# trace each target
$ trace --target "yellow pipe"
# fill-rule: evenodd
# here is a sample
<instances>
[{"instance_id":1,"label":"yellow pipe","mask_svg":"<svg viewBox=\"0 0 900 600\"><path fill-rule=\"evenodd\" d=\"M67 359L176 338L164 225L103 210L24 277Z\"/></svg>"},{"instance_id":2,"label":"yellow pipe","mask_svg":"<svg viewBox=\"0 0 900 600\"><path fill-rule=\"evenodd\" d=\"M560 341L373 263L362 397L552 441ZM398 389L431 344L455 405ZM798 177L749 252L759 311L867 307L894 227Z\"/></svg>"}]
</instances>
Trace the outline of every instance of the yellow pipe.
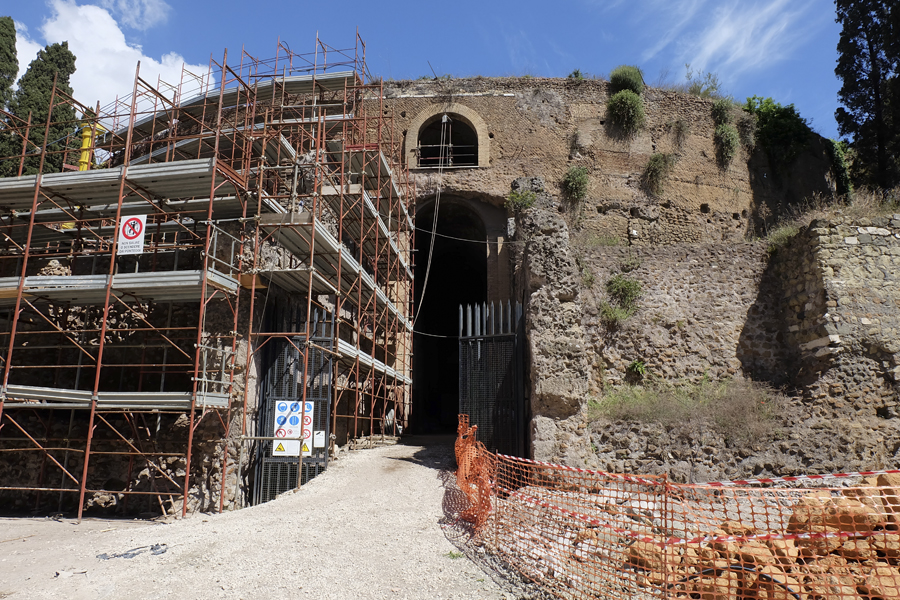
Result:
<instances>
[{"instance_id":1,"label":"yellow pipe","mask_svg":"<svg viewBox=\"0 0 900 600\"><path fill-rule=\"evenodd\" d=\"M94 135L97 130L104 132L106 131L101 125L97 124L93 126L84 123L81 131L82 139L80 157L78 163L78 171L89 171L91 164L91 156L93 149Z\"/></svg>"}]
</instances>

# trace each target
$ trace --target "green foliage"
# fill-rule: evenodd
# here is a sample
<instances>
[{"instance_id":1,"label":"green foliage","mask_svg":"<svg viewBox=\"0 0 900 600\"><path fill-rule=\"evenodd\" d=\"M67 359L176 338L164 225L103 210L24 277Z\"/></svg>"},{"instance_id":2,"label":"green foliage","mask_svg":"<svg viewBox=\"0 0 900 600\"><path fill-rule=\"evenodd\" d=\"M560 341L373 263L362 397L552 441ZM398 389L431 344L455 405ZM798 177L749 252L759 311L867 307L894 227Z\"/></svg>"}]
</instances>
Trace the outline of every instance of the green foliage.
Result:
<instances>
[{"instance_id":1,"label":"green foliage","mask_svg":"<svg viewBox=\"0 0 900 600\"><path fill-rule=\"evenodd\" d=\"M630 363L626 369L629 374L642 378L647 374L647 368L645 362L640 360L635 360Z\"/></svg>"},{"instance_id":2,"label":"green foliage","mask_svg":"<svg viewBox=\"0 0 900 600\"><path fill-rule=\"evenodd\" d=\"M624 322L634 314L635 309L619 307L604 300L599 303L600 318L603 323L611 329L616 329L621 326Z\"/></svg>"},{"instance_id":3,"label":"green foliage","mask_svg":"<svg viewBox=\"0 0 900 600\"><path fill-rule=\"evenodd\" d=\"M583 285L587 288L592 288L596 280L595 276L591 269L587 266L583 266L581 272Z\"/></svg>"},{"instance_id":4,"label":"green foliage","mask_svg":"<svg viewBox=\"0 0 900 600\"><path fill-rule=\"evenodd\" d=\"M752 97L747 99L744 109L757 117L756 140L767 154L772 170L781 175L786 175L796 158L808 147L811 131L806 120L799 115L793 104L784 106L770 98Z\"/></svg>"},{"instance_id":5,"label":"green foliage","mask_svg":"<svg viewBox=\"0 0 900 600\"><path fill-rule=\"evenodd\" d=\"M711 111L713 119L716 125L720 126L731 122L732 103L729 99L721 98L714 101Z\"/></svg>"},{"instance_id":6,"label":"green foliage","mask_svg":"<svg viewBox=\"0 0 900 600\"><path fill-rule=\"evenodd\" d=\"M853 189L849 168L846 158L846 154L848 150L847 143L830 139L826 141L826 150L829 155L831 163L831 173L834 179L836 186L838 195L846 195L852 193Z\"/></svg>"},{"instance_id":7,"label":"green foliage","mask_svg":"<svg viewBox=\"0 0 900 600\"><path fill-rule=\"evenodd\" d=\"M799 232L799 227L794 224L783 224L770 231L766 239L769 253L774 253L779 249L789 243Z\"/></svg>"},{"instance_id":8,"label":"green foliage","mask_svg":"<svg viewBox=\"0 0 900 600\"><path fill-rule=\"evenodd\" d=\"M567 79L579 82L583 81L585 78L583 74L579 69L574 69L567 77Z\"/></svg>"},{"instance_id":9,"label":"green foliage","mask_svg":"<svg viewBox=\"0 0 900 600\"><path fill-rule=\"evenodd\" d=\"M650 194L658 196L663 193L666 179L676 163L676 155L663 153L656 153L651 156L645 169L642 175L642 184L645 190Z\"/></svg>"},{"instance_id":10,"label":"green foliage","mask_svg":"<svg viewBox=\"0 0 900 600\"><path fill-rule=\"evenodd\" d=\"M713 73L708 72L704 74L702 70L693 71L689 63L685 63L686 73L685 77L687 81L686 91L688 94L705 98L711 98L720 97L720 92L721 84L717 75Z\"/></svg>"},{"instance_id":11,"label":"green foliage","mask_svg":"<svg viewBox=\"0 0 900 600\"><path fill-rule=\"evenodd\" d=\"M450 551L444 556L446 556L451 559L458 559L463 557L464 555L463 553L455 551Z\"/></svg>"},{"instance_id":12,"label":"green foliage","mask_svg":"<svg viewBox=\"0 0 900 600\"><path fill-rule=\"evenodd\" d=\"M717 126L715 131L714 140L718 165L724 170L728 168L736 154L740 143L740 137L737 129L733 126L726 123Z\"/></svg>"},{"instance_id":13,"label":"green foliage","mask_svg":"<svg viewBox=\"0 0 900 600\"><path fill-rule=\"evenodd\" d=\"M731 444L762 441L778 436L789 408L787 400L782 394L755 382L728 380L714 383L704 377L699 383L668 384L657 380L648 385L627 385L609 390L599 399L592 399L588 405L588 415L591 420L619 421L660 424L671 429L672 437L686 439L701 432L711 430L722 436Z\"/></svg>"},{"instance_id":14,"label":"green foliage","mask_svg":"<svg viewBox=\"0 0 900 600\"><path fill-rule=\"evenodd\" d=\"M680 118L667 124L668 126L674 134L675 139L675 143L678 149L682 148L690 131L690 124L685 120Z\"/></svg>"},{"instance_id":15,"label":"green foliage","mask_svg":"<svg viewBox=\"0 0 900 600\"><path fill-rule=\"evenodd\" d=\"M646 118L641 97L636 93L630 90L622 90L611 96L607 103L608 115L611 122L618 127L627 135L633 135L642 129L646 123Z\"/></svg>"},{"instance_id":16,"label":"green foliage","mask_svg":"<svg viewBox=\"0 0 900 600\"><path fill-rule=\"evenodd\" d=\"M607 281L606 286L607 293L614 302L620 307L627 308L636 309L636 301L642 296L642 285L640 281L621 274L616 274Z\"/></svg>"},{"instance_id":17,"label":"green foliage","mask_svg":"<svg viewBox=\"0 0 900 600\"><path fill-rule=\"evenodd\" d=\"M757 118L755 114L743 111L736 125L740 138L741 144L746 148L748 152L752 152L755 148L756 144Z\"/></svg>"},{"instance_id":18,"label":"green foliage","mask_svg":"<svg viewBox=\"0 0 900 600\"><path fill-rule=\"evenodd\" d=\"M562 181L562 188L571 200L577 202L582 200L586 195L589 183L588 172L586 168L581 166L572 166L567 171Z\"/></svg>"},{"instance_id":19,"label":"green foliage","mask_svg":"<svg viewBox=\"0 0 900 600\"><path fill-rule=\"evenodd\" d=\"M10 16L0 17L0 109L5 109L12 97L12 89L18 70L18 64L16 48L16 34L14 21Z\"/></svg>"},{"instance_id":20,"label":"green foliage","mask_svg":"<svg viewBox=\"0 0 900 600\"><path fill-rule=\"evenodd\" d=\"M39 52L19 81L19 85L9 105L9 111L24 121L28 118L29 110L32 115L32 126L29 139L37 146L43 146L45 126L48 118L54 75L57 75L57 89L69 95L73 92L68 80L75 71L75 56L69 51L67 41L46 46ZM70 105L56 106L50 120L57 124L51 125L47 142L47 150L53 154L47 154L44 166L44 173L61 171L64 158L62 151L69 147L73 148L78 146L79 142L74 136L75 126L75 111ZM24 174L29 175L39 172L40 156L34 155L26 158ZM0 175L5 176L14 175L17 167L12 161L5 161L0 167Z\"/></svg>"},{"instance_id":21,"label":"green foliage","mask_svg":"<svg viewBox=\"0 0 900 600\"><path fill-rule=\"evenodd\" d=\"M835 74L843 82L837 96L842 106L837 109L835 115L840 135L852 137L852 146L855 151L854 174L860 183L888 188L900 183L900 75L897 70L900 65L900 13L895 2L884 0L836 0L836 20L842 27L837 47L838 59Z\"/></svg>"},{"instance_id":22,"label":"green foliage","mask_svg":"<svg viewBox=\"0 0 900 600\"><path fill-rule=\"evenodd\" d=\"M613 70L610 74L610 91L614 94L623 90L629 90L636 94L640 95L645 85L642 72L639 67L627 65L621 65Z\"/></svg>"},{"instance_id":23,"label":"green foliage","mask_svg":"<svg viewBox=\"0 0 900 600\"><path fill-rule=\"evenodd\" d=\"M530 190L520 191L514 190L508 195L504 206L513 213L517 213L521 211L532 207L536 199L536 194Z\"/></svg>"}]
</instances>

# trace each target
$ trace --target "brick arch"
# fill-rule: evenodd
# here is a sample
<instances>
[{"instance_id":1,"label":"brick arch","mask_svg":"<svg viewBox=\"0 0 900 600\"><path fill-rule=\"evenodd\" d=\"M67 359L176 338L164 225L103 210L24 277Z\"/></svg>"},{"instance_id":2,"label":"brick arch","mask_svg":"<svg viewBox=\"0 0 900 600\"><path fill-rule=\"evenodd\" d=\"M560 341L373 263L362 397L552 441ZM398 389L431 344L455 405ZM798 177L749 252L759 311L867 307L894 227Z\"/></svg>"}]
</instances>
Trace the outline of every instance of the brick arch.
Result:
<instances>
[{"instance_id":1,"label":"brick arch","mask_svg":"<svg viewBox=\"0 0 900 600\"><path fill-rule=\"evenodd\" d=\"M418 156L416 152L419 136L423 128L435 117L447 113L453 118L460 120L473 129L477 137L477 167L487 167L490 163L490 141L487 125L477 112L470 108L461 104L452 102L450 103L434 104L422 111L410 122L404 142L404 154L409 168L418 168Z\"/></svg>"}]
</instances>

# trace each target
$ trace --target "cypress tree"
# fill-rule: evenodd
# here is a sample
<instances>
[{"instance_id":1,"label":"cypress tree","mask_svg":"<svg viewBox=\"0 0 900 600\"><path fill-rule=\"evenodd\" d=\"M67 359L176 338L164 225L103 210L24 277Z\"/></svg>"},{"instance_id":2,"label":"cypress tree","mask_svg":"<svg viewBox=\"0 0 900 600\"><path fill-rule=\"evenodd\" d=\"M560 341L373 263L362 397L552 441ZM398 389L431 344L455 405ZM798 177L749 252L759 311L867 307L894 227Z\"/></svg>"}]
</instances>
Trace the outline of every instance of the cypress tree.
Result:
<instances>
[{"instance_id":1,"label":"cypress tree","mask_svg":"<svg viewBox=\"0 0 900 600\"><path fill-rule=\"evenodd\" d=\"M18 70L15 24L10 16L0 17L0 109L5 109L12 96L12 87L15 81Z\"/></svg>"},{"instance_id":2,"label":"cypress tree","mask_svg":"<svg viewBox=\"0 0 900 600\"><path fill-rule=\"evenodd\" d=\"M900 59L900 45L897 40L898 11L893 0L836 0L837 22L843 26L837 48L839 56L835 73L843 83L838 95L842 105L835 114L840 134L850 137L857 157L854 163L854 175L862 182L887 188L900 182L900 164L890 150L900 145L900 98L896 97L897 87L897 70Z\"/></svg>"},{"instance_id":3,"label":"cypress tree","mask_svg":"<svg viewBox=\"0 0 900 600\"><path fill-rule=\"evenodd\" d=\"M32 126L28 139L39 148L43 145L45 128L48 118L54 123L50 127L44 173L61 172L64 156L61 151L68 147L77 147L75 109L69 105L56 105L52 116L48 116L54 76L55 74L57 89L70 95L73 91L68 79L75 71L75 56L68 48L67 42L49 45L42 49L19 80L19 85L9 104L9 112L24 120L28 118L30 110ZM26 158L23 174L29 175L38 173L40 157L36 154ZM15 175L18 165L13 165L13 161L4 161L0 168L0 175L6 176Z\"/></svg>"}]
</instances>

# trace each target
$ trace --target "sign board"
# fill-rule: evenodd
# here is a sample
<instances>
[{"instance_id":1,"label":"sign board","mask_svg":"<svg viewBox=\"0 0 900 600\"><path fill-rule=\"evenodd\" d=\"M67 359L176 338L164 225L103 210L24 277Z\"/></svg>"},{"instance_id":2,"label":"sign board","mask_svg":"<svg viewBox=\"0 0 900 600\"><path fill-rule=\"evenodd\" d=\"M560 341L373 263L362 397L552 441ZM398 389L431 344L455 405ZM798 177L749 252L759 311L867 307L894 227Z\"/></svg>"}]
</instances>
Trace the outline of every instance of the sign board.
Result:
<instances>
[{"instance_id":1,"label":"sign board","mask_svg":"<svg viewBox=\"0 0 900 600\"><path fill-rule=\"evenodd\" d=\"M142 254L144 249L144 241L147 215L135 215L120 218L118 234L117 255L131 255Z\"/></svg>"},{"instance_id":2,"label":"sign board","mask_svg":"<svg viewBox=\"0 0 900 600\"><path fill-rule=\"evenodd\" d=\"M313 446L315 448L325 448L325 431L314 431Z\"/></svg>"},{"instance_id":3,"label":"sign board","mask_svg":"<svg viewBox=\"0 0 900 600\"><path fill-rule=\"evenodd\" d=\"M303 456L310 456L313 443L313 434L311 425L314 417L314 403L310 401L305 403L305 409L300 401L278 401L275 407L275 417L273 425L273 436L277 438L272 444L272 456L300 456L302 450Z\"/></svg>"}]
</instances>

